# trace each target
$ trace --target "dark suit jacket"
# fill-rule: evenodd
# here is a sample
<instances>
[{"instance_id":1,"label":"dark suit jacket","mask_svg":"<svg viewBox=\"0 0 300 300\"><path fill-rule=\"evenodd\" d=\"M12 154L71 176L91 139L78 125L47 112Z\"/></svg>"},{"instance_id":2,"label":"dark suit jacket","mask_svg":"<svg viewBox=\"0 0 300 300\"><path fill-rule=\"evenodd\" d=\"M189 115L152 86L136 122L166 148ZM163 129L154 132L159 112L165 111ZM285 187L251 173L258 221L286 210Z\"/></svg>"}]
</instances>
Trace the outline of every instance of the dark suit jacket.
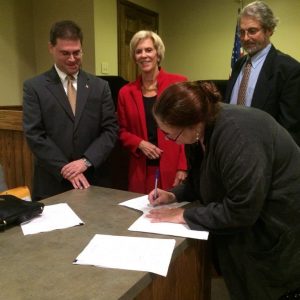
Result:
<instances>
[{"instance_id":1,"label":"dark suit jacket","mask_svg":"<svg viewBox=\"0 0 300 300\"><path fill-rule=\"evenodd\" d=\"M24 131L29 145L35 157L35 166L33 190L33 199L45 198L73 188L69 182L63 179L60 173L62 167L67 163L85 156L94 165L84 173L92 185L100 185L105 182L106 172L103 165L114 145L117 138L118 130L111 93L107 82L81 70L78 75L77 90L76 116L74 117L61 81L54 67L52 69L24 83L23 120Z\"/></svg>"},{"instance_id":2,"label":"dark suit jacket","mask_svg":"<svg viewBox=\"0 0 300 300\"><path fill-rule=\"evenodd\" d=\"M300 145L300 63L291 57L279 51L272 45L260 72L254 92L251 106L265 111L272 115L279 123L289 131L298 145ZM229 103L233 87L244 63L247 57L243 57L237 61L232 71L232 75L228 82L225 99L225 102Z\"/></svg>"},{"instance_id":3,"label":"dark suit jacket","mask_svg":"<svg viewBox=\"0 0 300 300\"><path fill-rule=\"evenodd\" d=\"M189 169L188 177L185 183L176 187L172 190L179 201L192 201L199 200L202 204L184 210L184 218L191 229L198 230L208 230L218 255L220 265L223 276L229 289L232 300L277 299L289 290L293 290L299 287L300 279L300 227L299 223L300 213L300 150L286 130L268 114L260 110L237 106L224 104L216 121L212 126L207 127L204 141L205 145L205 154L199 145L195 144L186 146Z\"/></svg>"}]
</instances>

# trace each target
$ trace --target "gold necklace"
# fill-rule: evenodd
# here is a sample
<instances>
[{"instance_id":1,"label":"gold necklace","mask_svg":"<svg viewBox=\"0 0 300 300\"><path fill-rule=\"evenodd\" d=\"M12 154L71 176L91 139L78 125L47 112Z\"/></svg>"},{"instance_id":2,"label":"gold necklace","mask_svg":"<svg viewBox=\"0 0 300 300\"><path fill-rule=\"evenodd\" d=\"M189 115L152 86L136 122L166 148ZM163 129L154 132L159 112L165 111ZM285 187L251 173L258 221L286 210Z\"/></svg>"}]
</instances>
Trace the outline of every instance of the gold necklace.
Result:
<instances>
[{"instance_id":1,"label":"gold necklace","mask_svg":"<svg viewBox=\"0 0 300 300\"><path fill-rule=\"evenodd\" d=\"M143 83L142 87L144 90L149 92L152 91L157 91L157 81L156 81L148 87L146 87Z\"/></svg>"}]
</instances>

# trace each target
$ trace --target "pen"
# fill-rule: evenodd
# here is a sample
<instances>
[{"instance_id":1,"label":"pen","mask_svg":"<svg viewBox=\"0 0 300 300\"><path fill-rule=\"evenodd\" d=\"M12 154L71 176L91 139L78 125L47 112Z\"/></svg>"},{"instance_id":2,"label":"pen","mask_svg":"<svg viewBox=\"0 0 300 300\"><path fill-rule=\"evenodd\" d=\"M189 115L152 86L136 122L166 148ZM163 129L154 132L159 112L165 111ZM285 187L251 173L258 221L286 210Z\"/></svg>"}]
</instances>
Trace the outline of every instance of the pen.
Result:
<instances>
[{"instance_id":1,"label":"pen","mask_svg":"<svg viewBox=\"0 0 300 300\"><path fill-rule=\"evenodd\" d=\"M154 198L155 200L158 196L157 189L159 177L159 170L157 167L155 175L155 185L154 190L155 188L154 194Z\"/></svg>"}]
</instances>

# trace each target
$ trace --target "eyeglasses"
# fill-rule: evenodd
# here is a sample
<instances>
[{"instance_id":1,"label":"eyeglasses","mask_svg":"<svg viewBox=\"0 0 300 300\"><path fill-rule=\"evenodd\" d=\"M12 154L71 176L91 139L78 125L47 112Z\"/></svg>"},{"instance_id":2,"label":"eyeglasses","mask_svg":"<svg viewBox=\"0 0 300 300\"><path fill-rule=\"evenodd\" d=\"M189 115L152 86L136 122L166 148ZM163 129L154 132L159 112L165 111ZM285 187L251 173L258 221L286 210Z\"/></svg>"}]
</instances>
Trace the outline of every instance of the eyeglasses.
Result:
<instances>
[{"instance_id":1,"label":"eyeglasses","mask_svg":"<svg viewBox=\"0 0 300 300\"><path fill-rule=\"evenodd\" d=\"M168 140L176 142L182 133L183 133L184 129L184 127L177 135L176 137L173 137L168 133L162 130L161 131L165 134L165 138Z\"/></svg>"},{"instance_id":2,"label":"eyeglasses","mask_svg":"<svg viewBox=\"0 0 300 300\"><path fill-rule=\"evenodd\" d=\"M68 58L72 56L75 58L81 58L83 54L82 50L78 50L78 51L71 52L65 51L60 51L61 55L65 57L66 58Z\"/></svg>"},{"instance_id":3,"label":"eyeglasses","mask_svg":"<svg viewBox=\"0 0 300 300\"><path fill-rule=\"evenodd\" d=\"M262 28L258 28L253 27L246 29L240 29L238 33L239 37L243 37L247 34L249 37L252 36L256 35L258 32L262 30Z\"/></svg>"}]
</instances>

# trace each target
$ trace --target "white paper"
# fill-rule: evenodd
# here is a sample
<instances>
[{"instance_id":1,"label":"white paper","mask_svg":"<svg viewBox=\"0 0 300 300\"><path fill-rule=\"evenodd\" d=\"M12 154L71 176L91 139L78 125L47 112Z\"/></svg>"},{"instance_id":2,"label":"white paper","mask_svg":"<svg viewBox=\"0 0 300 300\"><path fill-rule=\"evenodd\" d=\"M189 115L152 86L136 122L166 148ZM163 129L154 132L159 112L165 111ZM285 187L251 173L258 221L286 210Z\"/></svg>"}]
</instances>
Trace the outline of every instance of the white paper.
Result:
<instances>
[{"instance_id":1,"label":"white paper","mask_svg":"<svg viewBox=\"0 0 300 300\"><path fill-rule=\"evenodd\" d=\"M135 231L160 234L169 235L190 238L206 240L208 239L208 232L206 231L191 230L188 226L184 224L180 224L164 222L155 223L151 223L151 219L146 217L144 213L143 215L134 222L127 230Z\"/></svg>"},{"instance_id":2,"label":"white paper","mask_svg":"<svg viewBox=\"0 0 300 300\"><path fill-rule=\"evenodd\" d=\"M147 195L128 200L118 204L139 210L143 212L143 215L134 222L127 230L134 231L145 232L184 237L198 239L207 240L209 234L207 231L203 231L191 230L187 225L183 224L169 223L167 222L151 223L151 219L144 216L150 211L148 210L163 208L173 208L180 207L189 203L190 202L177 202L165 205L162 205L154 207L150 205Z\"/></svg>"},{"instance_id":3,"label":"white paper","mask_svg":"<svg viewBox=\"0 0 300 300\"><path fill-rule=\"evenodd\" d=\"M145 196L143 196L131 199L121 203L118 204L124 206L131 208L139 210L145 213L153 209L162 208L162 207L167 208L175 208L183 206L191 202L176 202L169 204L161 205L153 207L149 202L148 197L146 194Z\"/></svg>"},{"instance_id":4,"label":"white paper","mask_svg":"<svg viewBox=\"0 0 300 300\"><path fill-rule=\"evenodd\" d=\"M93 265L98 267L113 268L141 271L156 273L163 276L167 275L168 270L175 244L175 239L162 239L137 237L117 236L96 234L85 248L79 255L73 263L83 265Z\"/></svg>"},{"instance_id":5,"label":"white paper","mask_svg":"<svg viewBox=\"0 0 300 300\"><path fill-rule=\"evenodd\" d=\"M46 206L45 206L43 211L41 215L27 222L22 223L21 226L24 235L35 234L41 232L46 232L51 231L57 229L62 229L85 224L75 213L70 207L67 203L62 203Z\"/></svg>"}]
</instances>

